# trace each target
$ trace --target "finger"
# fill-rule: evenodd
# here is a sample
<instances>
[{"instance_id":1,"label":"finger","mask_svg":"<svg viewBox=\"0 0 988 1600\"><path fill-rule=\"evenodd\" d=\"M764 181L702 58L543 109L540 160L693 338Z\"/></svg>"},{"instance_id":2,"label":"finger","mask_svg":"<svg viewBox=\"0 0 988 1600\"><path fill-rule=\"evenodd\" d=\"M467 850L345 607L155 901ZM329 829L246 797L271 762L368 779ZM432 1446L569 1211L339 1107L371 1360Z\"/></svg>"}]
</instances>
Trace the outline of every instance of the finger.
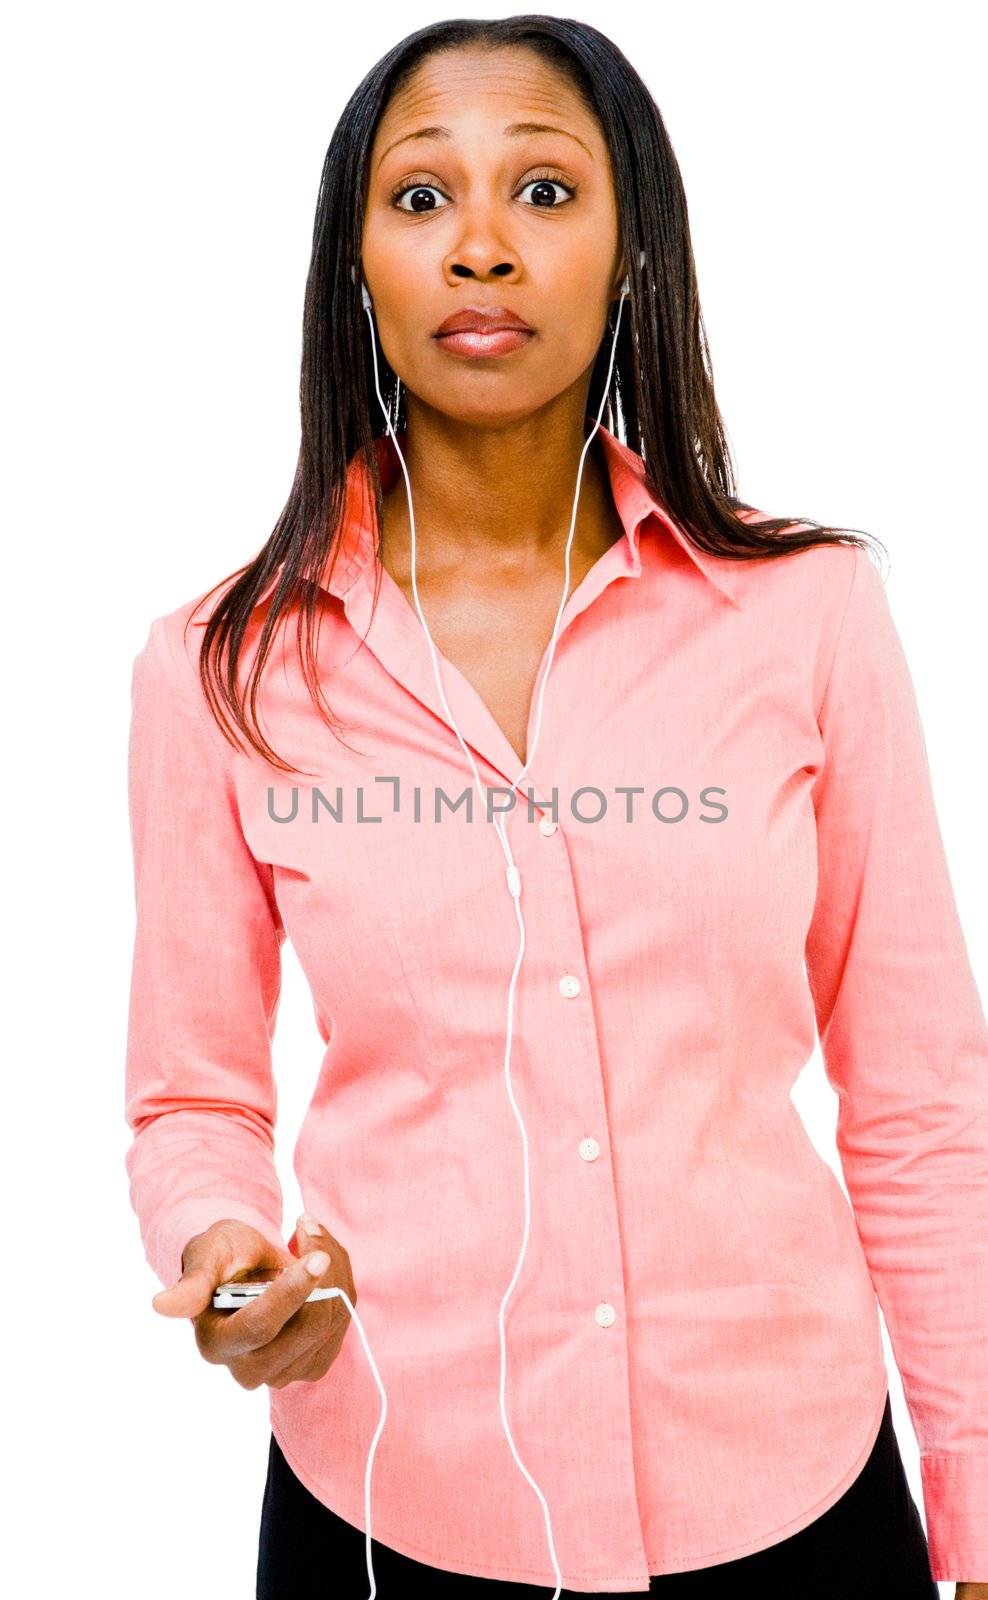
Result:
<instances>
[{"instance_id":1,"label":"finger","mask_svg":"<svg viewBox=\"0 0 988 1600\"><path fill-rule=\"evenodd\" d=\"M303 1253L306 1246L306 1240L310 1241L309 1248L313 1247L312 1241L318 1241L320 1246L324 1248L326 1240L330 1237L327 1231L313 1214L307 1211L302 1211L297 1218L296 1232Z\"/></svg>"},{"instance_id":2,"label":"finger","mask_svg":"<svg viewBox=\"0 0 988 1600\"><path fill-rule=\"evenodd\" d=\"M309 1250L323 1243L321 1236L323 1232L320 1225L310 1213L303 1211L297 1218L294 1232L289 1240L288 1247L291 1253L299 1258Z\"/></svg>"},{"instance_id":3,"label":"finger","mask_svg":"<svg viewBox=\"0 0 988 1600\"><path fill-rule=\"evenodd\" d=\"M300 1359L315 1360L325 1351L331 1361L339 1349L340 1338L333 1332L336 1298L305 1305L267 1345L231 1359L226 1363L237 1382L251 1389L269 1382Z\"/></svg>"},{"instance_id":4,"label":"finger","mask_svg":"<svg viewBox=\"0 0 988 1600\"><path fill-rule=\"evenodd\" d=\"M302 1260L291 1262L271 1285L255 1299L236 1310L226 1314L223 1327L215 1330L212 1339L215 1349L222 1352L223 1359L245 1355L266 1345L276 1338L286 1324L305 1304L309 1294L320 1281L330 1282L332 1261L328 1250L307 1253Z\"/></svg>"},{"instance_id":5,"label":"finger","mask_svg":"<svg viewBox=\"0 0 988 1600\"><path fill-rule=\"evenodd\" d=\"M306 1354L295 1361L291 1362L265 1380L269 1387L281 1389L292 1383L300 1381L316 1381L325 1375L332 1363L332 1352L321 1344L308 1350Z\"/></svg>"},{"instance_id":6,"label":"finger","mask_svg":"<svg viewBox=\"0 0 988 1600\"><path fill-rule=\"evenodd\" d=\"M285 1351L283 1359L273 1360L279 1349L280 1340L275 1340L261 1356L268 1356L262 1381L275 1387L292 1380L304 1370L314 1370L322 1359L327 1365L332 1362L341 1342L336 1321L338 1300L328 1302L318 1303L306 1309L304 1316L313 1320L305 1325L315 1330L302 1342L301 1327L290 1339L284 1335Z\"/></svg>"}]
</instances>

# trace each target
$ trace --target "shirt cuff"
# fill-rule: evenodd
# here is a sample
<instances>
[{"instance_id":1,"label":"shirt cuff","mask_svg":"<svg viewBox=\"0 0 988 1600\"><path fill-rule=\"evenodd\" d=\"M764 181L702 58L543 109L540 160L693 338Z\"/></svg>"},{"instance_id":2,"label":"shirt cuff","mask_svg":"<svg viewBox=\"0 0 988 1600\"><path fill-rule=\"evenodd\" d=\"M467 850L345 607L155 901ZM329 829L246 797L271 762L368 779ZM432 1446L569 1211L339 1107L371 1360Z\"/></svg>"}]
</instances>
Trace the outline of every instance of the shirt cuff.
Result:
<instances>
[{"instance_id":1,"label":"shirt cuff","mask_svg":"<svg viewBox=\"0 0 988 1600\"><path fill-rule=\"evenodd\" d=\"M988 1454L929 1453L920 1455L921 1478L932 1574L935 1581L988 1582Z\"/></svg>"}]
</instances>

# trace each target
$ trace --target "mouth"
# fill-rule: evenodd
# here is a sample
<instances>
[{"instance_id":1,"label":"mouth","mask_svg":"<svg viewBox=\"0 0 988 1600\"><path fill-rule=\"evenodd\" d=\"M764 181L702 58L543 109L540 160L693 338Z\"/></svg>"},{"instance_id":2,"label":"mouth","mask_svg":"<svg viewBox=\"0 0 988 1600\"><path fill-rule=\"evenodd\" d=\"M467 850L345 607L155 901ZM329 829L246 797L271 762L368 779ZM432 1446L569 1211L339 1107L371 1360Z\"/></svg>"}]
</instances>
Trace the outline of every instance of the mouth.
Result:
<instances>
[{"instance_id":1,"label":"mouth","mask_svg":"<svg viewBox=\"0 0 988 1600\"><path fill-rule=\"evenodd\" d=\"M433 335L438 345L450 354L472 357L499 356L521 348L534 336L534 330L516 314L502 306L465 307L444 320Z\"/></svg>"},{"instance_id":2,"label":"mouth","mask_svg":"<svg viewBox=\"0 0 988 1600\"><path fill-rule=\"evenodd\" d=\"M532 329L513 326L490 329L483 329L479 327L466 328L448 333L434 335L437 345L448 354L475 358L504 355L524 347L535 335Z\"/></svg>"}]
</instances>

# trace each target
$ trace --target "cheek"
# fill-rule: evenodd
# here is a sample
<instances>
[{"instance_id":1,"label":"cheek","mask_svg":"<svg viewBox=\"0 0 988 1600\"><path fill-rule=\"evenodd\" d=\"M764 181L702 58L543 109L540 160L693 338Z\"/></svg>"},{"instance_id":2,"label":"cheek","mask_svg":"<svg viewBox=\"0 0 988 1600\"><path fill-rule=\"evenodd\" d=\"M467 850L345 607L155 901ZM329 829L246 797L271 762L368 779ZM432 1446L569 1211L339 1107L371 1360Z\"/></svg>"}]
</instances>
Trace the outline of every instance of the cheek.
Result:
<instances>
[{"instance_id":1,"label":"cheek","mask_svg":"<svg viewBox=\"0 0 988 1600\"><path fill-rule=\"evenodd\" d=\"M435 264L433 260L421 261L406 240L389 236L386 230L375 229L368 234L362 257L364 276L373 298L369 313L361 307L362 328L366 340L372 321L379 368L382 355L401 379L436 359L430 336L432 325L426 308L435 304Z\"/></svg>"},{"instance_id":2,"label":"cheek","mask_svg":"<svg viewBox=\"0 0 988 1600\"><path fill-rule=\"evenodd\" d=\"M553 275L553 287L546 299L544 325L540 328L547 360L570 382L591 367L601 346L609 357L618 301L608 302L610 280L602 280L600 252L595 249L572 259L571 270ZM622 314L622 332L627 322L629 308L626 296Z\"/></svg>"},{"instance_id":3,"label":"cheek","mask_svg":"<svg viewBox=\"0 0 988 1600\"><path fill-rule=\"evenodd\" d=\"M586 302L582 306L567 294L565 301L552 305L549 315L540 327L538 337L532 344L524 370L529 398L539 403L561 394L587 379L595 361L604 329L588 311Z\"/></svg>"},{"instance_id":4,"label":"cheek","mask_svg":"<svg viewBox=\"0 0 988 1600\"><path fill-rule=\"evenodd\" d=\"M399 317L389 320L383 317L379 321L373 308L379 375L382 353L405 387L414 393L421 393L421 379L435 360L435 352L427 333L424 329L417 340L412 330Z\"/></svg>"},{"instance_id":5,"label":"cheek","mask_svg":"<svg viewBox=\"0 0 988 1600\"><path fill-rule=\"evenodd\" d=\"M560 315L551 332L552 346L548 354L553 368L565 382L572 382L589 368L595 360L602 339L608 332L602 321L588 312L588 303L585 299L582 304L578 300L567 306L566 316Z\"/></svg>"}]
</instances>

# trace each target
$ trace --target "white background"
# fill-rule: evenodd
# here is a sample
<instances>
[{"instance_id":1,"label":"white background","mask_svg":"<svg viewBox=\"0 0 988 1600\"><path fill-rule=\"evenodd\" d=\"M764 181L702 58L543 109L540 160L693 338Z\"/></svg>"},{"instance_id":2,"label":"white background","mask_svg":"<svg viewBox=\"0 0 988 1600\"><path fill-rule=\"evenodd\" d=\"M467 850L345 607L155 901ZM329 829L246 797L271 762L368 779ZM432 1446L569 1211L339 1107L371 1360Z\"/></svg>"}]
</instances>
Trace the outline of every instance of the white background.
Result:
<instances>
[{"instance_id":1,"label":"white background","mask_svg":"<svg viewBox=\"0 0 988 1600\"><path fill-rule=\"evenodd\" d=\"M125 784L130 668L152 622L248 561L266 540L287 496L295 466L302 299L320 165L339 111L363 74L401 36L462 6L174 3L25 6L5 27L4 486L7 906L17 957L4 1085L7 1264L5 1443L18 1512L6 1537L4 1566L24 1562L17 1595L93 1592L152 1600L251 1595L268 1439L266 1388L250 1393L198 1356L189 1323L159 1318L124 1175L123 1070L133 906ZM985 789L984 130L977 8L960 5L651 4L587 1L575 13L607 31L632 59L659 103L683 171L716 386L746 498L765 510L875 532L891 553L888 594L915 679L958 905L983 996L988 988L988 915L981 797ZM275 1050L286 1231L299 1208L290 1152L319 1066L320 1046L304 981L289 947ZM834 1165L834 1099L815 1054L794 1095L819 1147ZM896 1429L914 1496L920 1498L918 1451L885 1334Z\"/></svg>"}]
</instances>

